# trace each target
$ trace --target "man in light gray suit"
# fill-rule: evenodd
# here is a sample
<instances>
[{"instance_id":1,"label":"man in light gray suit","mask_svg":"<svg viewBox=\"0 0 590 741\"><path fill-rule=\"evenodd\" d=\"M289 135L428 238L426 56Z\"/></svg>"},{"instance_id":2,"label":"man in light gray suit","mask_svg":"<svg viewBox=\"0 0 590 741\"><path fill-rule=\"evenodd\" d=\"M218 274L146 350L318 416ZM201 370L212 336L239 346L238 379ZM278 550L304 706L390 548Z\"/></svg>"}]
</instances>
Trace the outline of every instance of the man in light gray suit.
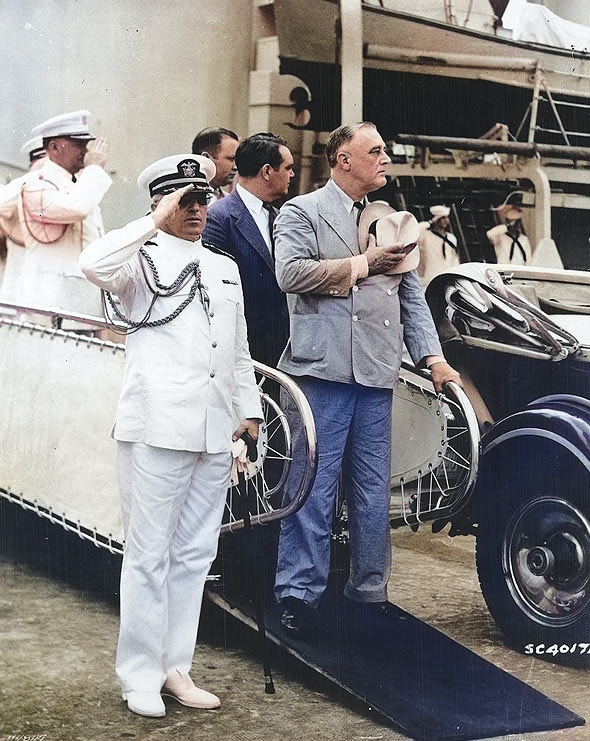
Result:
<instances>
[{"instance_id":1,"label":"man in light gray suit","mask_svg":"<svg viewBox=\"0 0 590 741\"><path fill-rule=\"evenodd\" d=\"M378 247L372 235L364 253L358 248L357 221L368 194L386 184L385 167L390 162L383 140L373 124L364 122L338 128L330 136L325 150L332 175L325 187L285 202L275 223L276 275L280 288L288 294L291 338L277 367L295 377L312 406L317 431L319 460L317 474L310 496L299 512L282 521L274 592L282 607L282 630L292 634L300 633L308 611L318 605L327 584L330 560L330 537L339 478L344 464L350 536L350 574L344 593L353 605L364 605L363 609L385 609L390 568L389 497L392 389L397 382L404 342L415 364L430 368L437 392L448 381L460 382L460 376L444 359L436 330L416 271L390 274L405 256L402 243Z\"/></svg>"}]
</instances>

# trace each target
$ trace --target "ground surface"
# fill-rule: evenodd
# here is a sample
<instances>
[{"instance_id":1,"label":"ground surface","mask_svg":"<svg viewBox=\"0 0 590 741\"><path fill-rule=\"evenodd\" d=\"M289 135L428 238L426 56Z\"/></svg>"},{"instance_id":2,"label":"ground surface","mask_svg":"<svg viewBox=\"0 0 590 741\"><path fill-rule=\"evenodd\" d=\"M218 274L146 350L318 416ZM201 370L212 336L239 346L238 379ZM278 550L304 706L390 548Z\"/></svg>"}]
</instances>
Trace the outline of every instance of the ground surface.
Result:
<instances>
[{"instance_id":1,"label":"ground surface","mask_svg":"<svg viewBox=\"0 0 590 741\"><path fill-rule=\"evenodd\" d=\"M193 672L201 685L217 693L223 701L220 711L193 711L166 700L168 713L165 719L148 720L129 713L120 698L113 668L118 622L116 601L83 589L83 585L70 586L43 567L25 561L6 546L0 559L0 741L34 739L46 741L114 741L118 739L188 741L224 741L369 740L400 741L405 738L369 709L321 679L278 650L272 649L276 694L265 695L254 635L247 629L238 628L221 613L208 611L200 643L196 651ZM417 533L394 533L393 571L389 599L580 715L590 719L590 674L583 668L561 667L506 649L481 597L474 565L473 538L452 538L423 528ZM587 741L590 737L590 725L563 731L503 737L515 741Z\"/></svg>"}]
</instances>

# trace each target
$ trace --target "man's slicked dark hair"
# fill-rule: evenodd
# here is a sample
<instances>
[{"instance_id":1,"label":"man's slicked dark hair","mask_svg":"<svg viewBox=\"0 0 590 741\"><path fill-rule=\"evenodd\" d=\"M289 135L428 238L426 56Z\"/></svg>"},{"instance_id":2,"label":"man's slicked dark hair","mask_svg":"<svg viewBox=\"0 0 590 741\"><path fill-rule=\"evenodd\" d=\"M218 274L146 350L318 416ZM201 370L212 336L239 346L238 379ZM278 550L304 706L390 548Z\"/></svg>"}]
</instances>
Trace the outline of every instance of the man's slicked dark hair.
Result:
<instances>
[{"instance_id":1,"label":"man's slicked dark hair","mask_svg":"<svg viewBox=\"0 0 590 741\"><path fill-rule=\"evenodd\" d=\"M286 139L271 133L257 133L243 140L239 145L236 151L235 162L238 173L243 177L256 177L264 165L268 164L275 170L279 169L284 159L279 148L288 146Z\"/></svg>"},{"instance_id":2,"label":"man's slicked dark hair","mask_svg":"<svg viewBox=\"0 0 590 741\"><path fill-rule=\"evenodd\" d=\"M237 141L240 139L236 133L228 129L221 127L207 127L198 132L192 143L192 153L199 155L206 151L210 156L216 155L223 138L229 137Z\"/></svg>"}]
</instances>

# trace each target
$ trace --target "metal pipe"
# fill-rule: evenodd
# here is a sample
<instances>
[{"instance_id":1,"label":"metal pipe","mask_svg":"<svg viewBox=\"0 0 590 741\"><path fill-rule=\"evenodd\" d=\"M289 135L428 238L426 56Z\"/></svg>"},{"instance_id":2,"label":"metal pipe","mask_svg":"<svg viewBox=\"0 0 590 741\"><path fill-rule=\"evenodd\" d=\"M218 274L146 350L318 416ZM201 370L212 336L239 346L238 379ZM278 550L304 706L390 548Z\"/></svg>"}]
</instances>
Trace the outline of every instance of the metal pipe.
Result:
<instances>
[{"instance_id":1,"label":"metal pipe","mask_svg":"<svg viewBox=\"0 0 590 741\"><path fill-rule=\"evenodd\" d=\"M376 44L365 44L364 58L385 61L392 61L407 62L416 64L468 68L508 70L513 71L534 71L538 65L538 60L531 58L512 58L491 56L487 57L477 55L456 53L447 53L436 51L419 50L407 48L390 47Z\"/></svg>"},{"instance_id":2,"label":"metal pipe","mask_svg":"<svg viewBox=\"0 0 590 741\"><path fill-rule=\"evenodd\" d=\"M530 108L529 133L528 138L528 142L531 143L535 141L535 133L536 129L538 108L540 92L543 81L543 76L541 71L538 67L535 71L533 96ZM570 142L566 138L567 145Z\"/></svg>"},{"instance_id":3,"label":"metal pipe","mask_svg":"<svg viewBox=\"0 0 590 741\"><path fill-rule=\"evenodd\" d=\"M590 148L559 145L553 145L531 142L523 142L505 141L438 136L427 136L408 134L396 134L395 143L425 147L439 146L448 149L472 151L487 153L503 153L532 158L539 156L553 157L559 159L564 159L590 161Z\"/></svg>"}]
</instances>

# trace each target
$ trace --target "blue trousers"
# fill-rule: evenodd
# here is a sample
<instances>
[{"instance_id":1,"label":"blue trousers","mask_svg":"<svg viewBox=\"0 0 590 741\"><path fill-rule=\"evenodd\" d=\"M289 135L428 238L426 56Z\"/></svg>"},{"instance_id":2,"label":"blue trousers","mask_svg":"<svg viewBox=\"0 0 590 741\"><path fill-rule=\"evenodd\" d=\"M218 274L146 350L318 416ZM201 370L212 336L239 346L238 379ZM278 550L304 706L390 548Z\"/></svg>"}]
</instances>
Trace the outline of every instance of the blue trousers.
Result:
<instances>
[{"instance_id":1,"label":"blue trousers","mask_svg":"<svg viewBox=\"0 0 590 741\"><path fill-rule=\"evenodd\" d=\"M277 600L291 595L316 607L326 587L329 573L332 528L340 475L344 472L350 539L350 574L344 593L349 599L361 602L379 602L387 599L387 584L390 572L391 550L389 520L389 495L392 390L366 387L356 384L343 384L310 377L299 377L297 381L309 401L316 424L318 452L318 470L312 490L302 509L281 521L275 589Z\"/></svg>"}]
</instances>

